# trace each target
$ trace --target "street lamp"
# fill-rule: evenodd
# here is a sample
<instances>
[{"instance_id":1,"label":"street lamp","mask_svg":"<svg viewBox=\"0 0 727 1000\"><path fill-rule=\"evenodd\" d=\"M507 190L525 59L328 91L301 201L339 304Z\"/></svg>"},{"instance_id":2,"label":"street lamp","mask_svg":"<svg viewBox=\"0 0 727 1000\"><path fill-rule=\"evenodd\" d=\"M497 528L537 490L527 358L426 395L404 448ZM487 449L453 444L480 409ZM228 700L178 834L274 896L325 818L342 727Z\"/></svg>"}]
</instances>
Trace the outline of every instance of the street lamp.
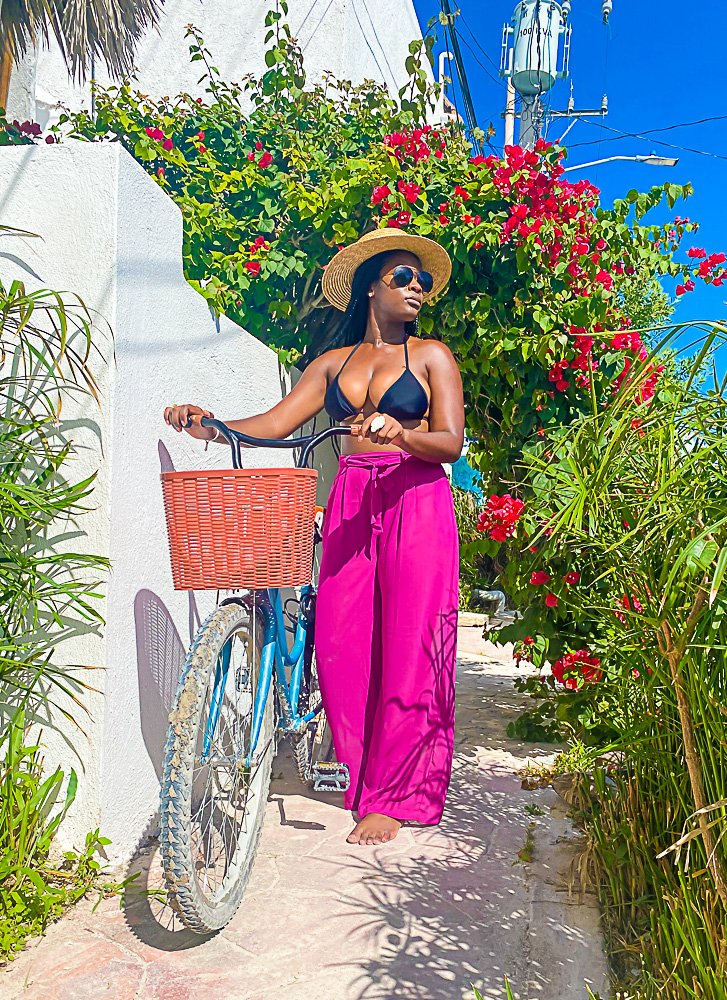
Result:
<instances>
[{"instance_id":1,"label":"street lamp","mask_svg":"<svg viewBox=\"0 0 727 1000\"><path fill-rule=\"evenodd\" d=\"M652 153L647 155L616 155L594 161L565 168L564 172L586 168L617 160L631 161L655 166L674 167L679 162L678 158L667 157Z\"/></svg>"}]
</instances>

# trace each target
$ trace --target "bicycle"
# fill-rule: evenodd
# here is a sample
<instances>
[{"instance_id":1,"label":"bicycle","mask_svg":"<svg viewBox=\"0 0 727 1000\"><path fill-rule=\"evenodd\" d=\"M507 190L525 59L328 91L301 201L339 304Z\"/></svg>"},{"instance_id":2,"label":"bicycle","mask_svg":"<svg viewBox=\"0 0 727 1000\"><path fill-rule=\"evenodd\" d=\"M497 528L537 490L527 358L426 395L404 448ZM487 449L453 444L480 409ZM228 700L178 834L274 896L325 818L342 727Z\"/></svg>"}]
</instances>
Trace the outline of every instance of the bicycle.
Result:
<instances>
[{"instance_id":1,"label":"bicycle","mask_svg":"<svg viewBox=\"0 0 727 1000\"><path fill-rule=\"evenodd\" d=\"M161 858L170 901L187 927L203 935L227 925L239 906L252 871L262 829L273 760L280 736L292 735L298 776L315 791L345 791L349 782L348 766L333 759L333 747L318 687L313 644L316 598L313 549L321 536L320 508L315 508L315 471L306 468L312 451L327 438L351 433L348 427L331 427L316 435L280 440L249 437L212 418L201 418L201 425L218 428L232 449L233 470L161 474L176 589L218 589L218 605L200 627L189 648L169 720L160 797ZM241 445L302 449L294 469L242 469ZM299 585L298 596L282 602L280 587ZM243 591L219 601L219 590Z\"/></svg>"}]
</instances>

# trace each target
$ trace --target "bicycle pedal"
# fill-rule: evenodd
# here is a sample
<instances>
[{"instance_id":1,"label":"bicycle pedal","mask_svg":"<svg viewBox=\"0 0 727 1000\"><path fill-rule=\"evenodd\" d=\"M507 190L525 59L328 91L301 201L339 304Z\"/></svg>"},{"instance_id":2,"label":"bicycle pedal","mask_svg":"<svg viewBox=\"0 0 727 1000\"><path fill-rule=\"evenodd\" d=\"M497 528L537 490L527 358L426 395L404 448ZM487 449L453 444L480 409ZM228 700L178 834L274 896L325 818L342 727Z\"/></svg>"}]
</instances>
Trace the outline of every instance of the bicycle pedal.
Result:
<instances>
[{"instance_id":1,"label":"bicycle pedal","mask_svg":"<svg viewBox=\"0 0 727 1000\"><path fill-rule=\"evenodd\" d=\"M312 765L311 772L314 792L342 792L348 789L350 782L350 774L348 765L340 762L316 762Z\"/></svg>"}]
</instances>

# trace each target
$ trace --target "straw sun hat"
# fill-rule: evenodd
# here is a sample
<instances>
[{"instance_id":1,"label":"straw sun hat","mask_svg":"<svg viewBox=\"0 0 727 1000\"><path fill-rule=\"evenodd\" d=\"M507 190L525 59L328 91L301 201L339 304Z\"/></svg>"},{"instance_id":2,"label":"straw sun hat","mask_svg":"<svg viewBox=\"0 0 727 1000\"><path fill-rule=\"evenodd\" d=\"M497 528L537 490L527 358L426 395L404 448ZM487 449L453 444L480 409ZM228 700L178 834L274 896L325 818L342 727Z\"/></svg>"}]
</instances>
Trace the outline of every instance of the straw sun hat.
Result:
<instances>
[{"instance_id":1,"label":"straw sun hat","mask_svg":"<svg viewBox=\"0 0 727 1000\"><path fill-rule=\"evenodd\" d=\"M435 298L445 287L451 275L452 265L447 251L436 242L423 236L407 233L395 228L385 228L367 233L356 242L340 250L332 259L325 270L322 282L323 292L330 303L341 311L345 311L350 301L353 278L358 267L366 260L379 253L389 251L404 251L412 253L419 258L423 270L433 274L433 289L423 296L424 300Z\"/></svg>"}]
</instances>

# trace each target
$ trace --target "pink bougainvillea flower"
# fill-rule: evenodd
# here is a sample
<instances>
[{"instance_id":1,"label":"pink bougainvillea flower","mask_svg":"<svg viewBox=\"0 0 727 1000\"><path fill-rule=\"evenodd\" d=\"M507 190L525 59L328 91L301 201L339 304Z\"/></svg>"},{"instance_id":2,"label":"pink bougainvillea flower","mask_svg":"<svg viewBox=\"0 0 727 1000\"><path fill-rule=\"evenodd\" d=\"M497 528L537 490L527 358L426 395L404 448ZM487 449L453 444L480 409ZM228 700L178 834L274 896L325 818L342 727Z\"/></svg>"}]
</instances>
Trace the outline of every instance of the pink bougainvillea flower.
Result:
<instances>
[{"instance_id":1,"label":"pink bougainvillea flower","mask_svg":"<svg viewBox=\"0 0 727 1000\"><path fill-rule=\"evenodd\" d=\"M387 220L387 228L401 228L401 225L397 217L392 217Z\"/></svg>"},{"instance_id":2,"label":"pink bougainvillea flower","mask_svg":"<svg viewBox=\"0 0 727 1000\"><path fill-rule=\"evenodd\" d=\"M460 185L456 185L454 188L454 194L458 197L465 201L469 200L470 194Z\"/></svg>"},{"instance_id":3,"label":"pink bougainvillea flower","mask_svg":"<svg viewBox=\"0 0 727 1000\"><path fill-rule=\"evenodd\" d=\"M174 147L173 139L169 138L162 143L162 148L166 151L171 151Z\"/></svg>"},{"instance_id":4,"label":"pink bougainvillea flower","mask_svg":"<svg viewBox=\"0 0 727 1000\"><path fill-rule=\"evenodd\" d=\"M165 176L165 168L160 166L157 170L157 176L164 178Z\"/></svg>"},{"instance_id":5,"label":"pink bougainvillea flower","mask_svg":"<svg viewBox=\"0 0 727 1000\"><path fill-rule=\"evenodd\" d=\"M699 259L706 258L707 254L704 248L691 247L687 252L687 256L694 259Z\"/></svg>"},{"instance_id":6,"label":"pink bougainvillea flower","mask_svg":"<svg viewBox=\"0 0 727 1000\"><path fill-rule=\"evenodd\" d=\"M417 201L418 197L421 192L421 187L414 183L410 182L408 183L401 180L397 184L397 188L407 201L413 204Z\"/></svg>"},{"instance_id":7,"label":"pink bougainvillea flower","mask_svg":"<svg viewBox=\"0 0 727 1000\"><path fill-rule=\"evenodd\" d=\"M396 217L400 227L408 225L411 219L411 213L408 211L402 211L397 214L397 217Z\"/></svg>"},{"instance_id":8,"label":"pink bougainvillea flower","mask_svg":"<svg viewBox=\"0 0 727 1000\"><path fill-rule=\"evenodd\" d=\"M153 139L153 140L161 142L164 138L164 132L160 128L156 127L147 127L145 130L147 136Z\"/></svg>"},{"instance_id":9,"label":"pink bougainvillea flower","mask_svg":"<svg viewBox=\"0 0 727 1000\"><path fill-rule=\"evenodd\" d=\"M252 151L247 154L247 159L252 162L256 161L255 160L255 155Z\"/></svg>"},{"instance_id":10,"label":"pink bougainvillea flower","mask_svg":"<svg viewBox=\"0 0 727 1000\"><path fill-rule=\"evenodd\" d=\"M554 593L550 592L545 596L545 605L550 608L555 608L558 604L558 597Z\"/></svg>"},{"instance_id":11,"label":"pink bougainvillea flower","mask_svg":"<svg viewBox=\"0 0 727 1000\"><path fill-rule=\"evenodd\" d=\"M273 155L269 152L264 152L259 161L258 160L258 165L261 169L265 169L273 163Z\"/></svg>"},{"instance_id":12,"label":"pink bougainvillea flower","mask_svg":"<svg viewBox=\"0 0 727 1000\"><path fill-rule=\"evenodd\" d=\"M530 584L536 586L544 585L546 583L550 581L551 577L546 571L534 571L531 575Z\"/></svg>"},{"instance_id":13,"label":"pink bougainvillea flower","mask_svg":"<svg viewBox=\"0 0 727 1000\"><path fill-rule=\"evenodd\" d=\"M255 144L255 148L258 152L263 150L263 145L262 143L259 139Z\"/></svg>"},{"instance_id":14,"label":"pink bougainvillea flower","mask_svg":"<svg viewBox=\"0 0 727 1000\"><path fill-rule=\"evenodd\" d=\"M563 578L565 582L569 585L574 585L578 583L580 579L580 573L576 571L569 571Z\"/></svg>"},{"instance_id":15,"label":"pink bougainvillea flower","mask_svg":"<svg viewBox=\"0 0 727 1000\"><path fill-rule=\"evenodd\" d=\"M45 140L44 140L46 144L52 144L56 142L56 141L55 137L51 134L50 134L45 137ZM718 282L714 282L715 284Z\"/></svg>"},{"instance_id":16,"label":"pink bougainvillea flower","mask_svg":"<svg viewBox=\"0 0 727 1000\"><path fill-rule=\"evenodd\" d=\"M516 527L524 508L524 502L507 494L500 496L493 494L489 498L484 510L479 515L476 527L480 531L486 531L494 541L504 541L515 533Z\"/></svg>"},{"instance_id":17,"label":"pink bougainvillea flower","mask_svg":"<svg viewBox=\"0 0 727 1000\"><path fill-rule=\"evenodd\" d=\"M449 218L445 215L440 213L439 217L439 221L442 226L446 226L449 225Z\"/></svg>"},{"instance_id":18,"label":"pink bougainvillea flower","mask_svg":"<svg viewBox=\"0 0 727 1000\"><path fill-rule=\"evenodd\" d=\"M388 185L381 185L373 188L371 199L372 205L376 205L388 198L392 193Z\"/></svg>"},{"instance_id":19,"label":"pink bougainvillea flower","mask_svg":"<svg viewBox=\"0 0 727 1000\"><path fill-rule=\"evenodd\" d=\"M686 287L682 284L677 284L675 292L677 296L682 296L686 291Z\"/></svg>"},{"instance_id":20,"label":"pink bougainvillea flower","mask_svg":"<svg viewBox=\"0 0 727 1000\"><path fill-rule=\"evenodd\" d=\"M613 278L607 271L601 270L595 275L594 282L602 285L607 291L613 288Z\"/></svg>"},{"instance_id":21,"label":"pink bougainvillea flower","mask_svg":"<svg viewBox=\"0 0 727 1000\"><path fill-rule=\"evenodd\" d=\"M246 261L245 266L246 270L253 276L258 276L261 269L261 265L259 261Z\"/></svg>"}]
</instances>

